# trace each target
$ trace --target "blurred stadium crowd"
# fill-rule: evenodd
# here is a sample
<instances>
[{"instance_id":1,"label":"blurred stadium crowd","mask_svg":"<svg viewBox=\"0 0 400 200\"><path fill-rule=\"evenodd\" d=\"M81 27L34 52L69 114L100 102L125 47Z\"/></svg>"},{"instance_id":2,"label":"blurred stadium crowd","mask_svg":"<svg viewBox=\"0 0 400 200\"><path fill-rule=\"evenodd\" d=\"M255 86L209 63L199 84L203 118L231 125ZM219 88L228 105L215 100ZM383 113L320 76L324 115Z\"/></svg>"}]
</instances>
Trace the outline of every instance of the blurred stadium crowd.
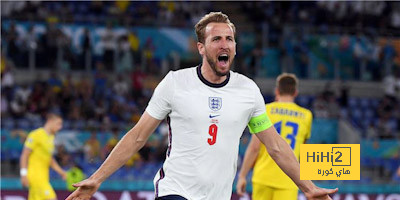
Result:
<instances>
[{"instance_id":1,"label":"blurred stadium crowd","mask_svg":"<svg viewBox=\"0 0 400 200\"><path fill-rule=\"evenodd\" d=\"M153 74L160 72L162 61L175 58L160 58L157 53L159 47L155 46L155 38L142 38L130 27L176 27L191 30L196 21L205 13L220 8L231 14L238 27L238 40L253 40L249 49L243 41L238 46L237 70L249 76L276 76L281 69L294 72L301 78L367 80L381 81L384 76L393 72L393 68L399 68L400 60L398 53L400 42L392 37L400 34L400 6L398 2L344 2L340 1L300 2L235 2L228 5L218 2L131 2L127 1L87 2L40 2L10 1L2 3L2 19L8 23L2 23L2 37L7 47L4 51L17 67L25 67L73 69L94 69L98 60L103 61L106 70L122 71L135 68L131 63L138 64L146 63L145 69ZM84 25L83 33L76 35L63 27L68 24ZM97 30L93 30L93 26L107 26L98 39L94 38ZM275 65L268 62L271 58L278 63L275 68L263 69L265 64ZM192 53L192 63L198 63L198 57L195 49ZM26 22L26 26L16 26L14 22ZM247 38L246 31L255 34L254 38ZM324 64L312 65L320 59ZM128 29L123 32L114 31L121 28ZM46 25L38 28L38 23ZM273 75L270 71L277 71ZM100 40L99 45L96 40Z\"/></svg>"},{"instance_id":2,"label":"blurred stadium crowd","mask_svg":"<svg viewBox=\"0 0 400 200\"><path fill-rule=\"evenodd\" d=\"M2 16L8 19L20 20L45 21L51 18L61 23L87 23L104 24L105 21L112 20L122 25L144 25L157 26L161 25L179 27L190 27L202 17L204 13L211 11L217 7L218 2L149 2L109 1L103 2L99 1L73 2L60 2L22 1L16 2L11 1L2 3ZM346 32L350 30L368 32L378 34L391 34L386 30L399 30L400 26L400 21L399 4L395 2L374 1L368 2L321 1L317 2L231 2L243 8L242 13L248 15L255 24L262 24L266 22L279 26L283 24L300 23L317 27L322 31L339 31Z\"/></svg>"},{"instance_id":3,"label":"blurred stadium crowd","mask_svg":"<svg viewBox=\"0 0 400 200\"><path fill-rule=\"evenodd\" d=\"M2 176L18 176L18 160L27 132L42 125L44 116L49 112L60 113L64 120L64 131L72 131L81 142L80 148L71 154L65 146L59 144L56 157L65 168L78 163L86 174L91 174L117 143L118 139L138 120L160 78L175 64L193 66L200 62L195 50L186 62L178 56L157 56L156 49L169 47L157 47L153 38L142 39L135 31L130 30L119 35L113 30L135 26L168 27L191 29L203 14L215 10L236 13L230 16L239 29L238 41L247 39L239 31L249 29L256 33L253 48L247 48L239 43L236 70L251 77L271 78L283 71L296 73L302 79L348 80L381 82L384 86L385 96L375 98L349 97L350 86L344 86L337 91L328 84L323 92L312 95L302 95L297 98L297 103L312 110L316 119L341 119L350 121L362 134L362 138L371 140L388 139L400 142L400 2L355 2L333 1L305 2L234 2L229 5L218 2L173 2L85 1L81 2L25 1L2 1L1 64L1 125L2 139L1 160L3 167ZM142 150L130 160L127 166L112 176L118 179L136 179L151 180L164 159L168 127L164 122ZM396 172L399 165L400 149L388 158L373 161L365 160L364 165L380 168L383 174L395 181L400 181L400 169ZM61 27L70 24L76 24L85 26L78 43ZM93 39L94 27L106 27L100 38L102 52L98 52ZM265 65L274 52L279 63L276 67L277 73L271 75ZM313 67L312 52L318 52L318 56L328 64ZM241 149L245 148L249 135L245 133ZM273 100L272 94L264 94L267 103ZM24 80L19 73L36 78ZM37 24L45 24L43 31L38 31ZM384 176L380 176L371 181L379 181ZM43 70L48 76L36 72ZM370 166L368 162L379 162ZM77 75L76 70L85 72ZM21 22L29 25L22 27Z\"/></svg>"}]
</instances>

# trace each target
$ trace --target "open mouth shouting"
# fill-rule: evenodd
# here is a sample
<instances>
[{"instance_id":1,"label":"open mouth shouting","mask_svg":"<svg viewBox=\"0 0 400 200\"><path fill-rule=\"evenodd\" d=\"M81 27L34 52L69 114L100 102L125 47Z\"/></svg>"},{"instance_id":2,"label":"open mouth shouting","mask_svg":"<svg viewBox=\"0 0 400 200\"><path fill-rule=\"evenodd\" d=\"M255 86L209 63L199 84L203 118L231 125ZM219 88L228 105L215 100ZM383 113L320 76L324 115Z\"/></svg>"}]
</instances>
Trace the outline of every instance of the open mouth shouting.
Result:
<instances>
[{"instance_id":1,"label":"open mouth shouting","mask_svg":"<svg viewBox=\"0 0 400 200\"><path fill-rule=\"evenodd\" d=\"M219 65L223 67L228 67L228 65L229 57L227 53L224 53L220 54L217 58L218 62L218 66Z\"/></svg>"}]
</instances>

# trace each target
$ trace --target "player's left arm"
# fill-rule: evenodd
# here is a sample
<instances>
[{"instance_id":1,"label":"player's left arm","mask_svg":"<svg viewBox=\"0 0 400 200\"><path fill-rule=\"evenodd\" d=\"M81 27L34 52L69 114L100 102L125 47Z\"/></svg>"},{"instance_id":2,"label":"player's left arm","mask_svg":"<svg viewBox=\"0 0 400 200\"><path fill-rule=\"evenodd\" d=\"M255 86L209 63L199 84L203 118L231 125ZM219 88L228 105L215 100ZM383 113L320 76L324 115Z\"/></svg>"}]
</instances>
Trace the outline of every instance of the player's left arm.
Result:
<instances>
[{"instance_id":1,"label":"player's left arm","mask_svg":"<svg viewBox=\"0 0 400 200\"><path fill-rule=\"evenodd\" d=\"M29 182L27 176L28 170L27 172L28 164L29 157L32 152L32 151L29 147L25 147L22 152L21 156L20 157L20 180L23 187L29 187Z\"/></svg>"},{"instance_id":2,"label":"player's left arm","mask_svg":"<svg viewBox=\"0 0 400 200\"><path fill-rule=\"evenodd\" d=\"M62 178L64 180L66 180L66 172L63 170L55 159L54 157L53 157L50 165L52 169L56 171Z\"/></svg>"},{"instance_id":3,"label":"player's left arm","mask_svg":"<svg viewBox=\"0 0 400 200\"><path fill-rule=\"evenodd\" d=\"M332 194L338 191L338 189L328 189L320 188L313 184L313 182L309 180L300 180L300 166L292 150L285 140L281 137L279 135L273 126L271 126L265 130L256 133L256 135L265 146L269 154L283 171L288 175L305 195L309 200L320 199L327 200L331 200L328 194Z\"/></svg>"}]
</instances>

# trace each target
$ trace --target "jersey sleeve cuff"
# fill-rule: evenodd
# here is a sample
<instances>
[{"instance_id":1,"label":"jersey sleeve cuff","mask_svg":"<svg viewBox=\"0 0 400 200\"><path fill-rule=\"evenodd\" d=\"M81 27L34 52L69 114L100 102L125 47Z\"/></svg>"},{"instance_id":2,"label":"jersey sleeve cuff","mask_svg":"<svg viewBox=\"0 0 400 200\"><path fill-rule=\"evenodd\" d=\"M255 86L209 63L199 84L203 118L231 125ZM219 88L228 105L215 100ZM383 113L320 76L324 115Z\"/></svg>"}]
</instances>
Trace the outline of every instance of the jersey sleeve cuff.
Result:
<instances>
[{"instance_id":1,"label":"jersey sleeve cuff","mask_svg":"<svg viewBox=\"0 0 400 200\"><path fill-rule=\"evenodd\" d=\"M145 111L152 117L158 120L162 120L166 117L165 116L157 115L156 112L154 112L151 108L147 107Z\"/></svg>"}]
</instances>

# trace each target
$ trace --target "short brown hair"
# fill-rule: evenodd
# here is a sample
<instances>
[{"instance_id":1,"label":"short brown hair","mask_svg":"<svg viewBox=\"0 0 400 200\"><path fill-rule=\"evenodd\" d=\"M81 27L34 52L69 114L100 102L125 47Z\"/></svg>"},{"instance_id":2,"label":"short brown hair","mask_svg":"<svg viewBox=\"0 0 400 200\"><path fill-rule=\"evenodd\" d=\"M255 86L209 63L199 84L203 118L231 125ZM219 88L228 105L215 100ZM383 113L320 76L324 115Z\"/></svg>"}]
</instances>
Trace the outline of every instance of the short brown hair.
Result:
<instances>
[{"instance_id":1,"label":"short brown hair","mask_svg":"<svg viewBox=\"0 0 400 200\"><path fill-rule=\"evenodd\" d=\"M55 119L61 119L63 118L59 115L54 113L49 113L46 115L46 119L47 121Z\"/></svg>"},{"instance_id":2,"label":"short brown hair","mask_svg":"<svg viewBox=\"0 0 400 200\"><path fill-rule=\"evenodd\" d=\"M230 22L230 21L227 15L222 13L223 12L210 12L210 13L206 15L195 25L195 29L198 42L203 43L204 45L205 39L205 29L208 24L213 22L218 23L227 23L232 29L235 36L236 30L234 24Z\"/></svg>"},{"instance_id":3,"label":"short brown hair","mask_svg":"<svg viewBox=\"0 0 400 200\"><path fill-rule=\"evenodd\" d=\"M298 79L297 78L294 74L288 73L283 73L277 77L277 81L276 84L280 95L291 95L293 96L296 92L298 83Z\"/></svg>"}]
</instances>

